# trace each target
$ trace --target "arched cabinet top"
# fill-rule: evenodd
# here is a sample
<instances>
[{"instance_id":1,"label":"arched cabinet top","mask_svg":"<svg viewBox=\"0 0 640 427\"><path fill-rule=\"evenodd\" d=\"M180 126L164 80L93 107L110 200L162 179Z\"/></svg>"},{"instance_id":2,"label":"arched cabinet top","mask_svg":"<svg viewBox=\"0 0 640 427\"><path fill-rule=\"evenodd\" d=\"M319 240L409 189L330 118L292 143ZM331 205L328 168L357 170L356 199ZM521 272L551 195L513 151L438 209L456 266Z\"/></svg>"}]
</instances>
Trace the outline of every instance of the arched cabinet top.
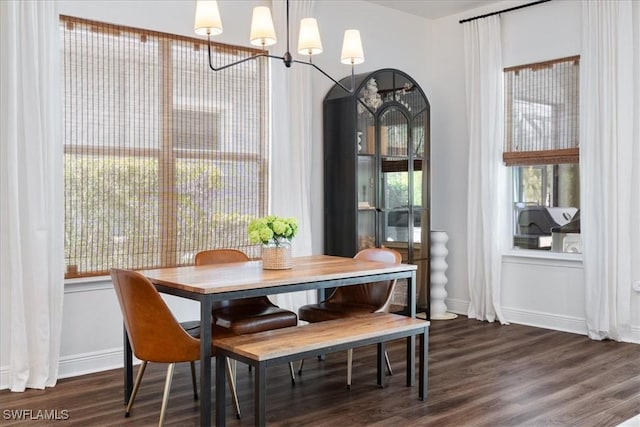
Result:
<instances>
[{"instance_id":1,"label":"arched cabinet top","mask_svg":"<svg viewBox=\"0 0 640 427\"><path fill-rule=\"evenodd\" d=\"M354 98L358 103L359 110L366 108L374 115L378 113L380 109L392 102L398 103L405 107L409 114L413 117L425 111L429 111L430 107L428 99L419 85L414 79L404 72L396 69L388 68L372 72L355 75L353 79L353 85L356 89L351 94L336 84L330 89L324 100L325 104L334 100L342 100L346 98ZM352 77L348 76L340 80L340 83L346 87L352 87Z\"/></svg>"}]
</instances>

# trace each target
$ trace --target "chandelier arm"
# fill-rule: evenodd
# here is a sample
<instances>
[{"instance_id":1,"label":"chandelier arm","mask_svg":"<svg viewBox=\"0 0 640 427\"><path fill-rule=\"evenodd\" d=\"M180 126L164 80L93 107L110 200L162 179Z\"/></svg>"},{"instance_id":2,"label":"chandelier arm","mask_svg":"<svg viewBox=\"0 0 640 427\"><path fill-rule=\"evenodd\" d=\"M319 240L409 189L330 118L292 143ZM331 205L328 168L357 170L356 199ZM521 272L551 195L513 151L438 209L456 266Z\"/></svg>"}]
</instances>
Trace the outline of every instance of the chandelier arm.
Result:
<instances>
[{"instance_id":1,"label":"chandelier arm","mask_svg":"<svg viewBox=\"0 0 640 427\"><path fill-rule=\"evenodd\" d=\"M283 60L285 65L288 67L293 63L305 64L314 68L341 88L348 93L354 93L355 87L355 83L354 68L353 63L351 69L351 89L349 89L331 76L315 64L310 61L309 62L293 59L288 50L283 56L279 56L268 54L265 50L265 52L250 56L228 64L218 67L213 66L211 43L210 36L208 34L208 55L209 67L214 71L220 71L248 61L263 57L271 58L281 60Z\"/></svg>"},{"instance_id":2,"label":"chandelier arm","mask_svg":"<svg viewBox=\"0 0 640 427\"><path fill-rule=\"evenodd\" d=\"M350 90L340 82L336 80L323 70L315 64L311 62L302 61L294 59L292 61L296 63L303 64L311 66L321 73L326 77L345 91L350 94L354 93L355 89L355 82L354 69L352 64L351 77L351 84L352 88Z\"/></svg>"},{"instance_id":3,"label":"chandelier arm","mask_svg":"<svg viewBox=\"0 0 640 427\"><path fill-rule=\"evenodd\" d=\"M208 49L208 53L209 67L214 71L220 71L245 62L262 57L269 57L279 59L283 59L280 57L274 56L267 53L261 53L251 56L242 59L219 67L214 67L213 65L211 49L211 42L209 36Z\"/></svg>"}]
</instances>

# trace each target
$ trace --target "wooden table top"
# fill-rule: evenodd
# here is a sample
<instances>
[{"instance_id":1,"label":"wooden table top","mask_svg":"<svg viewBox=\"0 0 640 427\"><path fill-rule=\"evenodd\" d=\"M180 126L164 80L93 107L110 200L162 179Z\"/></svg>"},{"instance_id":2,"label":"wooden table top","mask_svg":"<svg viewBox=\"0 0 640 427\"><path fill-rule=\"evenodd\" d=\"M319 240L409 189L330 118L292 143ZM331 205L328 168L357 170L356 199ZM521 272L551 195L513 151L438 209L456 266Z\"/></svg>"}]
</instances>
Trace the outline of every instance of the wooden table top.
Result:
<instances>
[{"instance_id":1,"label":"wooden table top","mask_svg":"<svg viewBox=\"0 0 640 427\"><path fill-rule=\"evenodd\" d=\"M416 270L418 266L407 264L391 264L324 255L314 255L293 258L293 268L286 270L263 270L261 261L254 261L213 265L191 266L143 270L138 271L157 285L163 285L177 289L200 294L211 294L286 285L352 278L387 273L408 272Z\"/></svg>"}]
</instances>

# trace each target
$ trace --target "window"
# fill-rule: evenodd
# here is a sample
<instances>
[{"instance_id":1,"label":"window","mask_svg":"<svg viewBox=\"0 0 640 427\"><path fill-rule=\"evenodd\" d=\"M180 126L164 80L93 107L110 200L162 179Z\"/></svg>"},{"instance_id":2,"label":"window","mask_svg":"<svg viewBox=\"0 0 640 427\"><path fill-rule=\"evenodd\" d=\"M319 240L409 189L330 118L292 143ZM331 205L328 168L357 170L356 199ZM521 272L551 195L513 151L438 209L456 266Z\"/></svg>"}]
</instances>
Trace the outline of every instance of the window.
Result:
<instances>
[{"instance_id":1,"label":"window","mask_svg":"<svg viewBox=\"0 0 640 427\"><path fill-rule=\"evenodd\" d=\"M561 252L580 252L579 235L579 146L579 56L504 69L505 101L505 143L503 157L505 164L510 167L513 184L513 246L519 248L551 250Z\"/></svg>"},{"instance_id":2,"label":"window","mask_svg":"<svg viewBox=\"0 0 640 427\"><path fill-rule=\"evenodd\" d=\"M193 255L200 250L225 247L239 248L256 257L257 247L249 245L245 228L251 218L266 214L268 175L268 70L266 61L251 61L220 73L214 73L208 69L206 41L63 16L60 22L63 56L65 179L65 258L68 277L103 275L112 267L140 269L193 263ZM226 63L258 52L252 49L215 44L213 48L217 63Z\"/></svg>"}]
</instances>

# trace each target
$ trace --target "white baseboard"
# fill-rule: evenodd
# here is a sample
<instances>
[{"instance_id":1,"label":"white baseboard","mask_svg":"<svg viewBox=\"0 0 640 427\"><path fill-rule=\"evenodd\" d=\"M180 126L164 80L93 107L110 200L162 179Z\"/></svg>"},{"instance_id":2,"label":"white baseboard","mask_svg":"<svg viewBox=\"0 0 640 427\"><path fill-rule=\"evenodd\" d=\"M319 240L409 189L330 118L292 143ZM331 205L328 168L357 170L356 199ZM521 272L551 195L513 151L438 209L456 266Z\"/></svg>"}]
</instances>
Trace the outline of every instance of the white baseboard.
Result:
<instances>
[{"instance_id":1,"label":"white baseboard","mask_svg":"<svg viewBox=\"0 0 640 427\"><path fill-rule=\"evenodd\" d=\"M450 312L467 316L469 302L463 300L451 299L445 298L445 304L447 308L447 312Z\"/></svg>"},{"instance_id":2,"label":"white baseboard","mask_svg":"<svg viewBox=\"0 0 640 427\"><path fill-rule=\"evenodd\" d=\"M122 348L116 348L97 352L86 353L69 356L61 357L59 364L59 378L65 378L88 374L108 370L115 369L123 367L123 352Z\"/></svg>"},{"instance_id":3,"label":"white baseboard","mask_svg":"<svg viewBox=\"0 0 640 427\"><path fill-rule=\"evenodd\" d=\"M0 390L8 389L9 387L9 369L8 365L6 366L1 366L0 369Z\"/></svg>"},{"instance_id":4,"label":"white baseboard","mask_svg":"<svg viewBox=\"0 0 640 427\"><path fill-rule=\"evenodd\" d=\"M66 378L89 374L114 369L118 369L124 367L123 352L122 348L116 348L103 351L79 354L71 356L61 357L59 365L58 379ZM0 367L0 390L9 388L9 366ZM134 356L132 364L136 365L140 363Z\"/></svg>"},{"instance_id":5,"label":"white baseboard","mask_svg":"<svg viewBox=\"0 0 640 427\"><path fill-rule=\"evenodd\" d=\"M506 307L502 307L503 314L508 322L511 323L578 334L583 335L587 335L586 319L582 318L527 310L517 309ZM447 311L463 315L467 315L469 301L449 299L445 299ZM624 341L640 344L640 325L632 325L630 333L630 337L626 337Z\"/></svg>"},{"instance_id":6,"label":"white baseboard","mask_svg":"<svg viewBox=\"0 0 640 427\"><path fill-rule=\"evenodd\" d=\"M583 335L587 335L586 320L582 318L528 310L517 309L506 307L502 307L503 314L508 322L518 324L553 330L578 334Z\"/></svg>"},{"instance_id":7,"label":"white baseboard","mask_svg":"<svg viewBox=\"0 0 640 427\"><path fill-rule=\"evenodd\" d=\"M586 335L586 331L585 320L568 316L562 316L549 313L537 312L529 310L525 310L502 307L502 311L507 322L512 323L536 327ZM468 309L468 301L460 300L446 299L447 311L463 315L467 315Z\"/></svg>"}]
</instances>

